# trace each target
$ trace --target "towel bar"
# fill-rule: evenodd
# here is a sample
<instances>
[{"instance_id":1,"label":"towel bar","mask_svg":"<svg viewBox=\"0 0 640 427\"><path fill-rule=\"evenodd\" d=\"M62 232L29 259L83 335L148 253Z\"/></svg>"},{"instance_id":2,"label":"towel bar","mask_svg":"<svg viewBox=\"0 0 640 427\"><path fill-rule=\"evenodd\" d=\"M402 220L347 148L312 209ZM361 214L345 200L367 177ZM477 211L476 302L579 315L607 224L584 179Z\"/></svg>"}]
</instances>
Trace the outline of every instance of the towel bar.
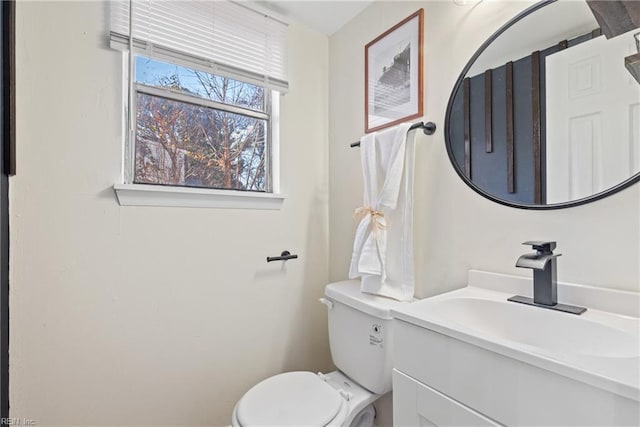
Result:
<instances>
[{"instance_id":1,"label":"towel bar","mask_svg":"<svg viewBox=\"0 0 640 427\"><path fill-rule=\"evenodd\" d=\"M409 127L409 130L413 130L415 129L422 128L425 135L431 135L435 133L436 127L435 123L431 122L427 122L426 124L422 122L419 122L414 124ZM359 141L350 144L350 147L357 147L361 146Z\"/></svg>"}]
</instances>

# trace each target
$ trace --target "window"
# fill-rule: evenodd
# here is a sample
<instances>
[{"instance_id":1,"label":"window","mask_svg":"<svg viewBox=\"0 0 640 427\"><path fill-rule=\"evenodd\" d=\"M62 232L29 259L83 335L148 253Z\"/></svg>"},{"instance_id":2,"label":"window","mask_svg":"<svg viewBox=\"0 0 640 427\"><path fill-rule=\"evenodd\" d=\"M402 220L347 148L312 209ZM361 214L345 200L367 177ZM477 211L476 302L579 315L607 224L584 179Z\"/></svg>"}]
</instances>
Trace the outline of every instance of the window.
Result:
<instances>
[{"instance_id":1,"label":"window","mask_svg":"<svg viewBox=\"0 0 640 427\"><path fill-rule=\"evenodd\" d=\"M143 184L164 184L182 186L270 192L271 186L269 175L271 91L259 86L197 70L156 60L142 56L135 56L135 158L132 183Z\"/></svg>"},{"instance_id":2,"label":"window","mask_svg":"<svg viewBox=\"0 0 640 427\"><path fill-rule=\"evenodd\" d=\"M125 185L165 186L220 190L234 190L246 193L277 193L277 177L274 173L275 134L277 136L278 96L288 90L286 67L287 25L279 20L231 1L165 1L137 0L111 2L111 47L126 52L127 95L126 116L128 133L125 143L123 180Z\"/></svg>"}]
</instances>

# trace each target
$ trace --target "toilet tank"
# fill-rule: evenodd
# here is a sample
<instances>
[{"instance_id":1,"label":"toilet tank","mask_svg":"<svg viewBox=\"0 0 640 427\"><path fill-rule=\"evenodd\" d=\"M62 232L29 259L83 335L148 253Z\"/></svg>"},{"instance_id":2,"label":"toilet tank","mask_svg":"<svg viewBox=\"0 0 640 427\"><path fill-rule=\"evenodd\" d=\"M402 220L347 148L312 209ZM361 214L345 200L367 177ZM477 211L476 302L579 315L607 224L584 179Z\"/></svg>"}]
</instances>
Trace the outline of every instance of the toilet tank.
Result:
<instances>
[{"instance_id":1,"label":"toilet tank","mask_svg":"<svg viewBox=\"0 0 640 427\"><path fill-rule=\"evenodd\" d=\"M377 394L383 394L391 391L393 362L391 357L393 340L391 309L407 303L360 292L360 280L350 280L328 284L325 289L326 299L330 301L328 312L328 327L330 346L333 362L339 370L368 390Z\"/></svg>"}]
</instances>

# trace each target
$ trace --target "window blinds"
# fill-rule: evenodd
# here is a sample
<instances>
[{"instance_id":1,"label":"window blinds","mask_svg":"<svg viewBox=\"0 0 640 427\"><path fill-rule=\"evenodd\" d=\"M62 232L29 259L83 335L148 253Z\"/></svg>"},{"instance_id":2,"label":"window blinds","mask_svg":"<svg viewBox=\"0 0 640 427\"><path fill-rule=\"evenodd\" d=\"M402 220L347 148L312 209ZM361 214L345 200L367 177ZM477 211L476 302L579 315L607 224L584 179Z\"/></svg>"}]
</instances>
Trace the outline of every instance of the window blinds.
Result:
<instances>
[{"instance_id":1,"label":"window blinds","mask_svg":"<svg viewBox=\"0 0 640 427\"><path fill-rule=\"evenodd\" d=\"M130 0L110 1L111 29L110 38L112 47L121 50L129 50L129 19L130 5L133 14L132 29L133 37L132 44L135 52L206 70L218 74L286 92L288 88L287 65L287 24L236 2L218 1Z\"/></svg>"}]
</instances>

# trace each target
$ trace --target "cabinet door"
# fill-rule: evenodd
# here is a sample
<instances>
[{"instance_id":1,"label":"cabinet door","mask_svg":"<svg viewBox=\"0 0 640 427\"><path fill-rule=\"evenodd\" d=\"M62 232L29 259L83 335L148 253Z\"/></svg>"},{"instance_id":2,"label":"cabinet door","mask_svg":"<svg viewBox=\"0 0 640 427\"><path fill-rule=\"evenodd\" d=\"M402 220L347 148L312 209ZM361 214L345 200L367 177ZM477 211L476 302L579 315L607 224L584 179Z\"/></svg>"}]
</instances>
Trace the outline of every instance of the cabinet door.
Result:
<instances>
[{"instance_id":1,"label":"cabinet door","mask_svg":"<svg viewBox=\"0 0 640 427\"><path fill-rule=\"evenodd\" d=\"M501 425L431 388L394 369L393 374L393 418L395 427L414 426L424 427L429 426L497 426Z\"/></svg>"}]
</instances>

